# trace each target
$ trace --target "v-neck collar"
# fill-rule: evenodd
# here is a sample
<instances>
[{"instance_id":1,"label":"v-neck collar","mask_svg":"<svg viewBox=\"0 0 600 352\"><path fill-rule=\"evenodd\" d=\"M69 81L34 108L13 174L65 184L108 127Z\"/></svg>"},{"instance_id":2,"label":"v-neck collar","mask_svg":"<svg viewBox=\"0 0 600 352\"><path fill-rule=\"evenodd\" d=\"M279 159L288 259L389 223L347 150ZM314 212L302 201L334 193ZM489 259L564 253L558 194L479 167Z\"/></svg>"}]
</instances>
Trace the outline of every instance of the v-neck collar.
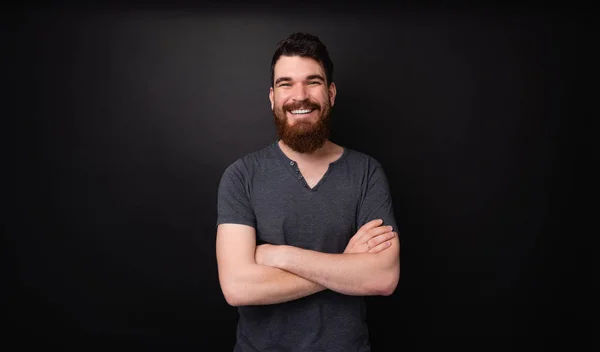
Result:
<instances>
[{"instance_id":1,"label":"v-neck collar","mask_svg":"<svg viewBox=\"0 0 600 352\"><path fill-rule=\"evenodd\" d=\"M275 149L281 160L285 163L285 167L288 169L290 173L303 187L309 191L317 191L325 181L327 177L330 173L335 164L338 164L347 154L347 148L342 146L343 150L341 156L329 164L327 169L321 178L314 187L310 187L299 170L298 165L296 161L289 158L283 151L279 145L279 138L273 144L273 148Z\"/></svg>"}]
</instances>

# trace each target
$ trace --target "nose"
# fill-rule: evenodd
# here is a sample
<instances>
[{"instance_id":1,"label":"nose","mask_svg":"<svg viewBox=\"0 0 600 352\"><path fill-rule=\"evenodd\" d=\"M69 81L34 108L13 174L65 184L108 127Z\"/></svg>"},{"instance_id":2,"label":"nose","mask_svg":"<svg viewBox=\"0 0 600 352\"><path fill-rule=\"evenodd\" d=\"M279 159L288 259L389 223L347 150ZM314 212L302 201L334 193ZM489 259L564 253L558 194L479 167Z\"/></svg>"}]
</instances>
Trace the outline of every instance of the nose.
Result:
<instances>
[{"instance_id":1,"label":"nose","mask_svg":"<svg viewBox=\"0 0 600 352\"><path fill-rule=\"evenodd\" d=\"M296 101L305 101L308 97L306 90L304 85L299 84L295 86L293 91L292 98Z\"/></svg>"}]
</instances>

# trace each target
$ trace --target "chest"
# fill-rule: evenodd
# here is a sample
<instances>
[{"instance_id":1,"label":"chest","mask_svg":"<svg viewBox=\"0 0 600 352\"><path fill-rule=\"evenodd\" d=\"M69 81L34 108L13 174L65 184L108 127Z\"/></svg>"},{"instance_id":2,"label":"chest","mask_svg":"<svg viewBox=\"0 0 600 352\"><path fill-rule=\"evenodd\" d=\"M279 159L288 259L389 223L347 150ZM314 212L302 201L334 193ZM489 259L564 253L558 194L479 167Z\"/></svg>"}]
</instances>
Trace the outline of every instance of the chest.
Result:
<instances>
[{"instance_id":1,"label":"chest","mask_svg":"<svg viewBox=\"0 0 600 352\"><path fill-rule=\"evenodd\" d=\"M327 172L329 168L329 164L315 165L308 165L298 164L298 170L299 174L303 177L305 181L310 188L314 188L323 178Z\"/></svg>"},{"instance_id":2,"label":"chest","mask_svg":"<svg viewBox=\"0 0 600 352\"><path fill-rule=\"evenodd\" d=\"M350 187L346 181L330 174L316 190L312 190L306 187L301 180L283 175L278 182L262 185L262 191L253 195L252 204L255 214L257 226L257 243L286 244L308 249L332 253L341 253L350 239L356 231L356 219L360 193L356 188ZM311 170L315 175L307 171L306 175L314 175L319 178L319 171Z\"/></svg>"}]
</instances>

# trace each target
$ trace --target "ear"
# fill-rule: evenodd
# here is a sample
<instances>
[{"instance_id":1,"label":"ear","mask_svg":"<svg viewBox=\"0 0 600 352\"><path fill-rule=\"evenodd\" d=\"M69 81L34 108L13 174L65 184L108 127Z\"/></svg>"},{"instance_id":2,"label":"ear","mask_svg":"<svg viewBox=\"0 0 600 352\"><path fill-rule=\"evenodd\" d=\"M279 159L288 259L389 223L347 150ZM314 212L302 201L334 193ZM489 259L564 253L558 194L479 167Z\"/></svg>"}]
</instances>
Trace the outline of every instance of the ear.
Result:
<instances>
[{"instance_id":1,"label":"ear","mask_svg":"<svg viewBox=\"0 0 600 352\"><path fill-rule=\"evenodd\" d=\"M270 87L269 95L269 99L271 103L271 108L273 111L274 103L274 92L273 87Z\"/></svg>"},{"instance_id":2,"label":"ear","mask_svg":"<svg viewBox=\"0 0 600 352\"><path fill-rule=\"evenodd\" d=\"M329 86L328 90L329 90L330 104L333 108L334 105L337 92L337 90L335 85L336 84L332 82Z\"/></svg>"}]
</instances>

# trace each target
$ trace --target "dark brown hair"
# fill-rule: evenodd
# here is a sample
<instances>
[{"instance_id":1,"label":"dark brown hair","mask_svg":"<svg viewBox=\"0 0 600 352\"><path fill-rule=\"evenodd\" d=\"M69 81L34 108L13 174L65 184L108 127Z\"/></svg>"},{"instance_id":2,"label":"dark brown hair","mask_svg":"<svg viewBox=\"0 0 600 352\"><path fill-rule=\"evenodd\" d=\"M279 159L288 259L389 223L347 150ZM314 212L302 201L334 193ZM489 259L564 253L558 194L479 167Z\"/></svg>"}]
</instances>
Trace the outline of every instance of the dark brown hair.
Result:
<instances>
[{"instance_id":1,"label":"dark brown hair","mask_svg":"<svg viewBox=\"0 0 600 352\"><path fill-rule=\"evenodd\" d=\"M314 59L322 65L325 71L327 83L329 86L333 81L333 63L330 57L326 46L321 42L317 36L306 33L297 32L292 34L285 39L278 43L271 62L271 88L274 84L274 66L281 56L295 56L308 57Z\"/></svg>"}]
</instances>

